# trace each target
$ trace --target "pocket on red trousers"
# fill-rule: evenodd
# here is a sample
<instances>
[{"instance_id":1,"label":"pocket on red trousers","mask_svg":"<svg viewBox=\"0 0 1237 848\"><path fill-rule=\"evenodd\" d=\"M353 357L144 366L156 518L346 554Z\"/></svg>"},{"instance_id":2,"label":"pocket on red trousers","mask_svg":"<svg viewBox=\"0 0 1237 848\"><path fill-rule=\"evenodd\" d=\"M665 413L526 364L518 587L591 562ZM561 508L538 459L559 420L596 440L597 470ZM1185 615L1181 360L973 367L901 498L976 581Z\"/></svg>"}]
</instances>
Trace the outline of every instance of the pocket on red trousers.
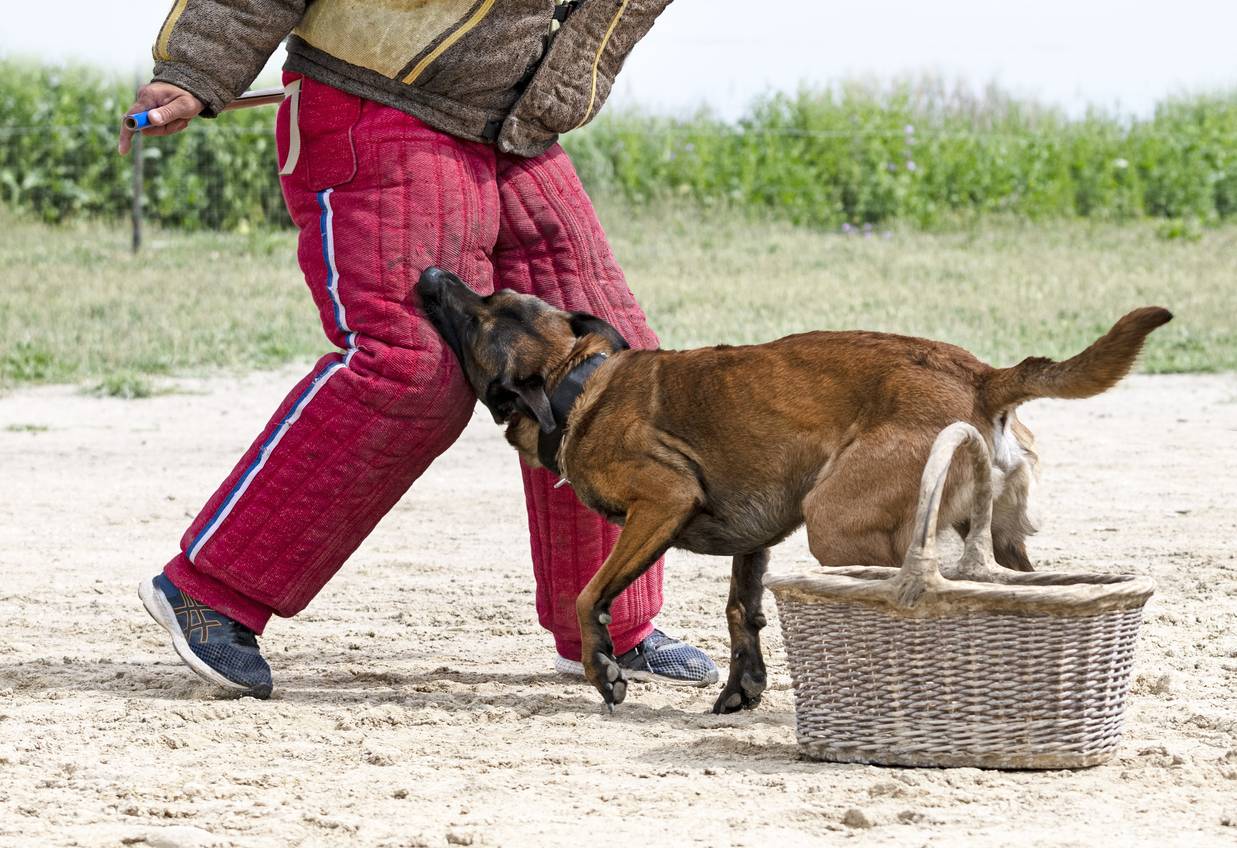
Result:
<instances>
[{"instance_id":1,"label":"pocket on red trousers","mask_svg":"<svg viewBox=\"0 0 1237 848\"><path fill-rule=\"evenodd\" d=\"M353 131L361 116L364 99L301 75L285 73L284 80L287 93L277 129L277 145L282 175L295 175L304 180L307 188L315 192L347 183L356 175L357 159Z\"/></svg>"}]
</instances>

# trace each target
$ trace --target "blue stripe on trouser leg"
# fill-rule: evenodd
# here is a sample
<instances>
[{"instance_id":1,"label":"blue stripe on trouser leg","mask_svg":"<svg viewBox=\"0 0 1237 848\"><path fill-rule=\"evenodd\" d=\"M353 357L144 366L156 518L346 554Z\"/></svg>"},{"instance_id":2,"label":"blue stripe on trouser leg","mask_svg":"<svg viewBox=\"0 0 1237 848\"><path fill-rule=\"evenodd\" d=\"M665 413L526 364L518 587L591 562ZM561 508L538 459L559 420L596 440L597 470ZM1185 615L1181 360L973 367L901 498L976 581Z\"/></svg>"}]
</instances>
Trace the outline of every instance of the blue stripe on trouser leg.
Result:
<instances>
[{"instance_id":1,"label":"blue stripe on trouser leg","mask_svg":"<svg viewBox=\"0 0 1237 848\"><path fill-rule=\"evenodd\" d=\"M302 410L328 377L339 368L348 366L356 352L356 334L348 327L345 308L339 295L339 275L335 259L334 214L330 199L333 189L326 189L316 194L320 213L319 222L327 290L332 302L336 325L341 332L346 334L348 348L342 363L334 363L323 370L297 399L289 413L262 444L256 457L225 498L221 506L193 540L186 554L190 561L195 563L197 554L231 512L236 503L248 488L290 426L299 418Z\"/></svg>"}]
</instances>

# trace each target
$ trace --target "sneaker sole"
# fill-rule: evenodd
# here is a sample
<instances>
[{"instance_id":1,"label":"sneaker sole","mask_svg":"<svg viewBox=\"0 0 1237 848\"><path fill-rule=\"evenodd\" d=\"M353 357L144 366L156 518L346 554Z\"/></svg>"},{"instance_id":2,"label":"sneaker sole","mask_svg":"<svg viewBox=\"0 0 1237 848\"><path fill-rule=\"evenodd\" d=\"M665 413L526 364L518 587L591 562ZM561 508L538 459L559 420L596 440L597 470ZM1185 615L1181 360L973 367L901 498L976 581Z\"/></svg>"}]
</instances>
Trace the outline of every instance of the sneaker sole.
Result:
<instances>
[{"instance_id":1,"label":"sneaker sole","mask_svg":"<svg viewBox=\"0 0 1237 848\"><path fill-rule=\"evenodd\" d=\"M658 675L653 672L623 669L622 673L625 680L637 682L654 682L667 685L700 688L710 686L718 682L719 677L717 671L713 672L711 679L696 681L685 680ZM570 660L561 656L556 656L554 663L554 670L561 674L581 677L585 677L584 667L581 662Z\"/></svg>"},{"instance_id":2,"label":"sneaker sole","mask_svg":"<svg viewBox=\"0 0 1237 848\"><path fill-rule=\"evenodd\" d=\"M184 663L203 680L234 692L248 692L252 689L228 679L208 665L192 651L178 624L174 610L162 592L155 587L153 578L140 582L138 590L139 597L150 616L170 634L174 650Z\"/></svg>"}]
</instances>

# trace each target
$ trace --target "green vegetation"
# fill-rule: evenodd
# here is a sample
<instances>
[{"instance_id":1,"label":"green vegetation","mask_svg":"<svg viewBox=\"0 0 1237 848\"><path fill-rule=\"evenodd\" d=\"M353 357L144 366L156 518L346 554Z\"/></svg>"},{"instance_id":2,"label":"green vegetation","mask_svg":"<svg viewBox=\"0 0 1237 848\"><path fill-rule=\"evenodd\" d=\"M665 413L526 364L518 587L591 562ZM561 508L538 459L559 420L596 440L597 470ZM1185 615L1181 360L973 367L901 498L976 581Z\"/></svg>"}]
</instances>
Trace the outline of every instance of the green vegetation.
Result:
<instances>
[{"instance_id":1,"label":"green vegetation","mask_svg":"<svg viewBox=\"0 0 1237 848\"><path fill-rule=\"evenodd\" d=\"M125 371L119 371L105 375L102 380L87 389L88 393L101 397L111 397L130 400L147 398L166 393L152 385L151 381L141 374Z\"/></svg>"},{"instance_id":2,"label":"green vegetation","mask_svg":"<svg viewBox=\"0 0 1237 848\"><path fill-rule=\"evenodd\" d=\"M131 209L132 160L115 152L120 118L133 100L133 86L90 67L37 66L26 63L0 60L0 205L33 214L50 223L85 217L124 218ZM219 121L197 120L189 131L168 138L144 140L144 207L148 221L183 229L245 230L251 227L290 226L278 186L272 108L232 112Z\"/></svg>"},{"instance_id":3,"label":"green vegetation","mask_svg":"<svg viewBox=\"0 0 1237 848\"><path fill-rule=\"evenodd\" d=\"M670 200L734 209L826 229L892 221L914 228L955 229L993 213L1030 220L1083 218L1115 222L1150 217L1180 220L1174 231L1187 238L1204 226L1237 216L1237 91L1167 100L1150 119L1133 120L1099 111L1079 121L991 89L979 94L949 88L931 78L879 86L851 83L763 99L734 125L703 115L679 120L612 111L564 140L592 193L638 207ZM131 99L132 85L87 68L39 67L0 59L0 203L54 222L82 216L123 217L129 210L129 161L114 155L115 126ZM197 121L188 132L145 143L146 207L150 220L179 229L239 229L287 225L275 174L272 109L231 112L216 121Z\"/></svg>"},{"instance_id":4,"label":"green vegetation","mask_svg":"<svg viewBox=\"0 0 1237 848\"><path fill-rule=\"evenodd\" d=\"M929 336L962 344L995 364L1010 364L1030 354L1060 357L1074 353L1135 305L1158 304L1172 308L1178 318L1154 336L1142 363L1149 372L1237 370L1237 292L1237 224L1200 230L1197 240L1158 238L1154 221L1128 225L1064 222L1030 226L1004 220L942 234L902 230L849 235L823 233L759 218L662 205L637 212L623 206L601 212L628 278L667 347L761 341L800 330L860 327ZM50 226L0 212L0 267L7 269L0 293L0 384L90 381L103 394L140 397L153 392L151 376L266 367L319 355L329 348L294 259L294 236L286 231L248 234L155 232L141 255L131 256L124 228L95 222Z\"/></svg>"},{"instance_id":5,"label":"green vegetation","mask_svg":"<svg viewBox=\"0 0 1237 848\"><path fill-rule=\"evenodd\" d=\"M226 368L268 367L321 351L326 343L294 259L294 236L288 231L256 232L246 236L213 232L187 234L168 231L151 233L140 255L130 253L126 229L93 221L51 227L0 212L0 267L5 268L5 285L0 288L0 383L108 380L98 391L108 394L137 394L143 387L126 383L127 375L159 375Z\"/></svg>"},{"instance_id":6,"label":"green vegetation","mask_svg":"<svg viewBox=\"0 0 1237 848\"><path fill-rule=\"evenodd\" d=\"M800 224L829 228L897 220L924 229L954 228L993 213L1030 220L1085 218L1112 222L1155 217L1210 223L1237 215L1237 92L1165 101L1149 120L1130 120L1096 112L1078 121L992 90L979 97L926 80L880 87L851 84L765 98L735 127L702 116L684 122L631 114L608 115L567 142L587 183L615 188L631 202L682 196L706 204L760 210Z\"/></svg>"},{"instance_id":7,"label":"green vegetation","mask_svg":"<svg viewBox=\"0 0 1237 848\"><path fill-rule=\"evenodd\" d=\"M1145 121L1098 113L1079 121L992 90L976 95L925 79L883 86L848 84L763 99L734 125L703 115L681 120L614 112L564 140L586 184L603 205L617 253L667 347L757 341L804 329L866 327L950 339L999 364L1030 354L1066 356L1091 340L1127 309L1152 302L1169 306L1179 318L1155 336L1142 365L1151 372L1237 369L1237 294L1237 92L1169 100ZM131 98L131 85L88 68L37 66L0 59L0 264L0 385L86 380L94 393L123 397L149 397L158 375L269 366L322 353L327 346L298 270L277 183L271 109L241 110L168 139L148 139L144 151L148 246L135 258L119 220L129 214L131 163L115 154L115 127Z\"/></svg>"},{"instance_id":8,"label":"green vegetation","mask_svg":"<svg viewBox=\"0 0 1237 848\"><path fill-rule=\"evenodd\" d=\"M948 232L873 231L871 235L819 233L780 222L760 222L719 214L702 218L667 209L639 216L605 215L616 252L653 324L667 347L756 342L806 330L862 328L929 337L960 344L992 364L1010 365L1031 354L1062 358L1082 350L1130 308L1154 304L1171 308L1177 319L1154 335L1140 366L1148 372L1227 371L1237 368L1237 227L1231 224L1203 231L1198 241L1165 241L1152 223L1122 225L1073 221L1030 225L1008 220L985 221L981 226Z\"/></svg>"}]
</instances>

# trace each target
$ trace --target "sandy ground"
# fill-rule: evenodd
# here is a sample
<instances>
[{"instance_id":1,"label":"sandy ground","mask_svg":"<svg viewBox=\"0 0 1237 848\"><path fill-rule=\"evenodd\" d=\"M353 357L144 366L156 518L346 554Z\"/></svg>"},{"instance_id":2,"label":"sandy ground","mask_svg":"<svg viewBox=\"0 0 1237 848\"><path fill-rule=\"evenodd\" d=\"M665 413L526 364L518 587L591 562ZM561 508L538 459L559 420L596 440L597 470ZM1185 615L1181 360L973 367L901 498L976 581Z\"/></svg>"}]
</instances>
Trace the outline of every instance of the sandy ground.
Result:
<instances>
[{"instance_id":1,"label":"sandy ground","mask_svg":"<svg viewBox=\"0 0 1237 848\"><path fill-rule=\"evenodd\" d=\"M1031 549L1043 568L1150 573L1161 587L1147 611L1124 744L1111 764L1081 772L1017 773L830 765L799 759L794 739L792 692L775 616L766 632L773 686L758 711L728 718L706 714L715 692L636 685L612 718L588 687L550 671L551 643L536 623L517 467L497 430L483 416L414 489L303 616L273 623L262 642L276 673L276 695L268 702L223 699L181 666L136 599L136 583L164 563L192 513L242 450L295 375L287 371L238 380L182 383L183 392L141 401L99 400L67 387L23 390L0 399L0 845L100 845L607 845L1048 845L1237 844L1237 376L1133 378L1103 398L1082 402L1039 402L1023 410L1043 447L1046 527ZM727 562L673 553L661 625L724 659ZM797 535L775 552L775 570L811 568L804 540Z\"/></svg>"}]
</instances>

